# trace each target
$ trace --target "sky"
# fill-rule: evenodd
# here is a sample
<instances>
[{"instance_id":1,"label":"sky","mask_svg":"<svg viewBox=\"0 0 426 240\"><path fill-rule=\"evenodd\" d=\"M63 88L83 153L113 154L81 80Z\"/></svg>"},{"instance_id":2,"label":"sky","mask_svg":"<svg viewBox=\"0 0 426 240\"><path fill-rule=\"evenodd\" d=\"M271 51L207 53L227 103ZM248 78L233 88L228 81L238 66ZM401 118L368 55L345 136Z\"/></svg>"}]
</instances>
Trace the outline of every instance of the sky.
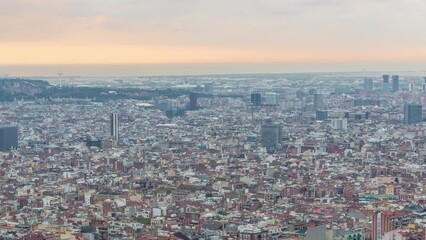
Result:
<instances>
[{"instance_id":1,"label":"sky","mask_svg":"<svg viewBox=\"0 0 426 240\"><path fill-rule=\"evenodd\" d=\"M0 74L10 71L14 74L31 74L37 65L60 66L65 69L70 66L69 70L78 75L78 66L91 65L112 65L145 66L143 74L149 74L149 66L156 65L153 74L173 73L179 65L188 73L199 71L201 65L206 69L206 73L231 71L240 72L285 71L300 70L313 71L317 69L334 70L388 69L400 66L401 70L424 70L426 61L426 1L422 0L0 0Z\"/></svg>"}]
</instances>

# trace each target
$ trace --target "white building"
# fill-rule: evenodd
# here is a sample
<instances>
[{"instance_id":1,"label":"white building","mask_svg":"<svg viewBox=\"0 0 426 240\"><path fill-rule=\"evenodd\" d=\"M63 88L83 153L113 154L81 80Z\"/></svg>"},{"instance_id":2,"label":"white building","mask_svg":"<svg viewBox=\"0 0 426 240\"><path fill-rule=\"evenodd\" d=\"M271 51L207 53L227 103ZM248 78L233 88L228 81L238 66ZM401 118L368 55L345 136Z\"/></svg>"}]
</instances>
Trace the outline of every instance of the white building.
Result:
<instances>
[{"instance_id":1,"label":"white building","mask_svg":"<svg viewBox=\"0 0 426 240\"><path fill-rule=\"evenodd\" d=\"M336 130L347 130L347 126L348 122L346 118L341 118L339 119L334 119L333 122L333 128Z\"/></svg>"},{"instance_id":2,"label":"white building","mask_svg":"<svg viewBox=\"0 0 426 240\"><path fill-rule=\"evenodd\" d=\"M265 93L265 104L268 105L277 105L278 103L278 94L274 92L269 92Z\"/></svg>"}]
</instances>

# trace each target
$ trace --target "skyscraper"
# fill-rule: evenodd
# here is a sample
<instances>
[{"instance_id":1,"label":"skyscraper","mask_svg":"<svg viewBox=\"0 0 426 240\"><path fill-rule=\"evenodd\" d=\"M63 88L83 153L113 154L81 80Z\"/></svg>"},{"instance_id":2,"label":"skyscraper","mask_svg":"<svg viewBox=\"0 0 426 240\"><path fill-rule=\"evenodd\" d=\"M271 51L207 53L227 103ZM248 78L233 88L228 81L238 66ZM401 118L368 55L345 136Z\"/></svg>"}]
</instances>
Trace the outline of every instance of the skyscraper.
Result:
<instances>
[{"instance_id":1,"label":"skyscraper","mask_svg":"<svg viewBox=\"0 0 426 240\"><path fill-rule=\"evenodd\" d=\"M425 92L426 92L426 77L424 77L424 81L422 85L422 91Z\"/></svg>"},{"instance_id":2,"label":"skyscraper","mask_svg":"<svg viewBox=\"0 0 426 240\"><path fill-rule=\"evenodd\" d=\"M261 143L262 147L264 147L268 149L273 149L275 148L281 143L282 139L282 126L278 124L275 124L270 121L267 122L261 126Z\"/></svg>"},{"instance_id":3,"label":"skyscraper","mask_svg":"<svg viewBox=\"0 0 426 240\"><path fill-rule=\"evenodd\" d=\"M197 93L192 92L191 94L190 92L189 98L190 102L189 100L189 110L194 110L198 109L198 105L197 100L198 98Z\"/></svg>"},{"instance_id":4,"label":"skyscraper","mask_svg":"<svg viewBox=\"0 0 426 240\"><path fill-rule=\"evenodd\" d=\"M205 83L204 86L204 92L208 94L212 94L213 93L213 89L214 87L213 82L208 82L210 83Z\"/></svg>"},{"instance_id":5,"label":"skyscraper","mask_svg":"<svg viewBox=\"0 0 426 240\"><path fill-rule=\"evenodd\" d=\"M265 104L268 105L277 105L278 103L278 94L274 92L269 92L265 93Z\"/></svg>"},{"instance_id":6,"label":"skyscraper","mask_svg":"<svg viewBox=\"0 0 426 240\"><path fill-rule=\"evenodd\" d=\"M260 106L261 104L262 99L261 97L261 93L256 92L252 92L254 93L251 93L251 103L255 106Z\"/></svg>"},{"instance_id":7,"label":"skyscraper","mask_svg":"<svg viewBox=\"0 0 426 240\"><path fill-rule=\"evenodd\" d=\"M314 94L314 109L319 109L324 108L324 95L322 94Z\"/></svg>"},{"instance_id":8,"label":"skyscraper","mask_svg":"<svg viewBox=\"0 0 426 240\"><path fill-rule=\"evenodd\" d=\"M348 119L346 118L342 118L338 119L334 119L333 122L333 128L336 130L342 130L346 131L347 129Z\"/></svg>"},{"instance_id":9,"label":"skyscraper","mask_svg":"<svg viewBox=\"0 0 426 240\"><path fill-rule=\"evenodd\" d=\"M110 118L110 129L111 135L116 143L118 143L119 139L119 114L117 113L111 113Z\"/></svg>"},{"instance_id":10,"label":"skyscraper","mask_svg":"<svg viewBox=\"0 0 426 240\"><path fill-rule=\"evenodd\" d=\"M297 90L299 91L296 91L296 96L297 98L301 98L305 97L305 92L301 90Z\"/></svg>"},{"instance_id":11,"label":"skyscraper","mask_svg":"<svg viewBox=\"0 0 426 240\"><path fill-rule=\"evenodd\" d=\"M414 83L412 83L410 82L408 87L408 91L411 92L415 91L414 90Z\"/></svg>"},{"instance_id":12,"label":"skyscraper","mask_svg":"<svg viewBox=\"0 0 426 240\"><path fill-rule=\"evenodd\" d=\"M326 111L316 111L316 120L321 120L319 121L323 120L326 120L328 117L328 112Z\"/></svg>"},{"instance_id":13,"label":"skyscraper","mask_svg":"<svg viewBox=\"0 0 426 240\"><path fill-rule=\"evenodd\" d=\"M382 91L383 92L388 92L389 90L389 75L383 75L382 78L383 76Z\"/></svg>"},{"instance_id":14,"label":"skyscraper","mask_svg":"<svg viewBox=\"0 0 426 240\"><path fill-rule=\"evenodd\" d=\"M422 105L418 104L411 103L409 104L405 104L404 107L404 124L414 124L422 121Z\"/></svg>"},{"instance_id":15,"label":"skyscraper","mask_svg":"<svg viewBox=\"0 0 426 240\"><path fill-rule=\"evenodd\" d=\"M364 90L373 90L373 80L370 78L365 78L364 81Z\"/></svg>"},{"instance_id":16,"label":"skyscraper","mask_svg":"<svg viewBox=\"0 0 426 240\"><path fill-rule=\"evenodd\" d=\"M396 92L399 91L399 75L393 75L392 78L392 92Z\"/></svg>"},{"instance_id":17,"label":"skyscraper","mask_svg":"<svg viewBox=\"0 0 426 240\"><path fill-rule=\"evenodd\" d=\"M3 127L1 128L0 129L0 151L7 151L13 148L17 148L18 146L18 132L17 127Z\"/></svg>"}]
</instances>

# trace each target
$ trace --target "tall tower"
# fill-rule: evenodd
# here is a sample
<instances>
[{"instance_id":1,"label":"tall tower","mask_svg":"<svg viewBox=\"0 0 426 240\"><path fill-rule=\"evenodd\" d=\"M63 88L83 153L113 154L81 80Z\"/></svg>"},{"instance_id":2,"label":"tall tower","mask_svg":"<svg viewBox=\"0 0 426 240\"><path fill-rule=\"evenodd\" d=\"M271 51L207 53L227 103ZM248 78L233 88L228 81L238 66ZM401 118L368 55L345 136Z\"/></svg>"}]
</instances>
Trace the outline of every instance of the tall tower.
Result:
<instances>
[{"instance_id":1,"label":"tall tower","mask_svg":"<svg viewBox=\"0 0 426 240\"><path fill-rule=\"evenodd\" d=\"M59 78L59 86L61 89L62 85L62 79L63 73L61 72L59 73L57 73L57 74Z\"/></svg>"},{"instance_id":2,"label":"tall tower","mask_svg":"<svg viewBox=\"0 0 426 240\"><path fill-rule=\"evenodd\" d=\"M424 81L422 85L422 92L424 92L425 94L426 90L426 77L424 77Z\"/></svg>"},{"instance_id":3,"label":"tall tower","mask_svg":"<svg viewBox=\"0 0 426 240\"><path fill-rule=\"evenodd\" d=\"M119 114L117 113L111 113L110 118L110 132L112 137L116 144L119 140Z\"/></svg>"},{"instance_id":4,"label":"tall tower","mask_svg":"<svg viewBox=\"0 0 426 240\"><path fill-rule=\"evenodd\" d=\"M209 83L205 83L204 86L204 92L208 94L212 94L213 93L213 89L214 87L213 82L207 82Z\"/></svg>"},{"instance_id":5,"label":"tall tower","mask_svg":"<svg viewBox=\"0 0 426 240\"><path fill-rule=\"evenodd\" d=\"M396 92L399 91L399 75L393 75L392 78L392 92Z\"/></svg>"},{"instance_id":6,"label":"tall tower","mask_svg":"<svg viewBox=\"0 0 426 240\"><path fill-rule=\"evenodd\" d=\"M314 94L314 109L319 109L324 108L324 95L322 94Z\"/></svg>"},{"instance_id":7,"label":"tall tower","mask_svg":"<svg viewBox=\"0 0 426 240\"><path fill-rule=\"evenodd\" d=\"M265 94L265 104L268 105L277 105L278 103L278 97L277 93L273 92L268 92L266 93Z\"/></svg>"},{"instance_id":8,"label":"tall tower","mask_svg":"<svg viewBox=\"0 0 426 240\"><path fill-rule=\"evenodd\" d=\"M0 151L7 151L11 149L19 147L18 146L18 132L17 127L1 127L0 130Z\"/></svg>"},{"instance_id":9,"label":"tall tower","mask_svg":"<svg viewBox=\"0 0 426 240\"><path fill-rule=\"evenodd\" d=\"M373 80L370 78L365 78L364 81L364 90L373 90Z\"/></svg>"},{"instance_id":10,"label":"tall tower","mask_svg":"<svg viewBox=\"0 0 426 240\"><path fill-rule=\"evenodd\" d=\"M62 64L60 67L60 70L57 74L59 78L59 86L61 89L62 85L62 78L63 74L62 69Z\"/></svg>"},{"instance_id":11,"label":"tall tower","mask_svg":"<svg viewBox=\"0 0 426 240\"><path fill-rule=\"evenodd\" d=\"M282 126L277 124L272 123L272 121L268 121L268 122L262 125L261 128L261 145L266 148L269 149L274 149L278 146L277 145L281 143L282 139Z\"/></svg>"},{"instance_id":12,"label":"tall tower","mask_svg":"<svg viewBox=\"0 0 426 240\"><path fill-rule=\"evenodd\" d=\"M382 87L382 92L388 92L389 90L389 75L384 75L382 76L383 80Z\"/></svg>"},{"instance_id":13,"label":"tall tower","mask_svg":"<svg viewBox=\"0 0 426 240\"><path fill-rule=\"evenodd\" d=\"M418 104L410 103L412 104L405 104L404 107L404 124L414 124L422 121L422 105Z\"/></svg>"},{"instance_id":14,"label":"tall tower","mask_svg":"<svg viewBox=\"0 0 426 240\"><path fill-rule=\"evenodd\" d=\"M198 98L197 93L193 92L191 94L190 92L189 98L190 102L189 100L189 110L196 110L198 107L197 100Z\"/></svg>"},{"instance_id":15,"label":"tall tower","mask_svg":"<svg viewBox=\"0 0 426 240\"><path fill-rule=\"evenodd\" d=\"M409 92L413 92L414 90L414 83L410 82L408 86L408 90Z\"/></svg>"},{"instance_id":16,"label":"tall tower","mask_svg":"<svg viewBox=\"0 0 426 240\"><path fill-rule=\"evenodd\" d=\"M261 93L256 92L252 92L254 93L251 93L251 103L255 106L260 106L262 104L262 100Z\"/></svg>"},{"instance_id":17,"label":"tall tower","mask_svg":"<svg viewBox=\"0 0 426 240\"><path fill-rule=\"evenodd\" d=\"M317 109L316 114L316 120L323 121L321 120L326 120L328 117L328 112L326 111L318 111Z\"/></svg>"},{"instance_id":18,"label":"tall tower","mask_svg":"<svg viewBox=\"0 0 426 240\"><path fill-rule=\"evenodd\" d=\"M336 130L341 130L346 131L348 126L348 119L346 118L340 118L338 119L334 119L332 123L333 123L333 128Z\"/></svg>"}]
</instances>

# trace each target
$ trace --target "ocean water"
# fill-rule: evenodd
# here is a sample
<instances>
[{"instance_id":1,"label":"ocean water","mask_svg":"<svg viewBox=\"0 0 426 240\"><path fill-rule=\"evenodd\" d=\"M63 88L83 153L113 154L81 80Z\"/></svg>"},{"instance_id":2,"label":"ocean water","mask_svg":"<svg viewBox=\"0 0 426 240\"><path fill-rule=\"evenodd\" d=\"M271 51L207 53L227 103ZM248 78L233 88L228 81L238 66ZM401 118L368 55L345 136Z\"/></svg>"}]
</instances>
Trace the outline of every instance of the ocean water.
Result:
<instances>
[{"instance_id":1,"label":"ocean water","mask_svg":"<svg viewBox=\"0 0 426 240\"><path fill-rule=\"evenodd\" d=\"M425 75L426 71L426 63L419 63L414 63L191 63L169 64L91 64L81 65L77 64L57 65L0 65L0 77L4 76L17 77L57 77L59 72L63 73L63 77L128 77L151 76L190 75L227 74L282 73L324 72L383 72L393 74L404 72L409 75Z\"/></svg>"}]
</instances>

